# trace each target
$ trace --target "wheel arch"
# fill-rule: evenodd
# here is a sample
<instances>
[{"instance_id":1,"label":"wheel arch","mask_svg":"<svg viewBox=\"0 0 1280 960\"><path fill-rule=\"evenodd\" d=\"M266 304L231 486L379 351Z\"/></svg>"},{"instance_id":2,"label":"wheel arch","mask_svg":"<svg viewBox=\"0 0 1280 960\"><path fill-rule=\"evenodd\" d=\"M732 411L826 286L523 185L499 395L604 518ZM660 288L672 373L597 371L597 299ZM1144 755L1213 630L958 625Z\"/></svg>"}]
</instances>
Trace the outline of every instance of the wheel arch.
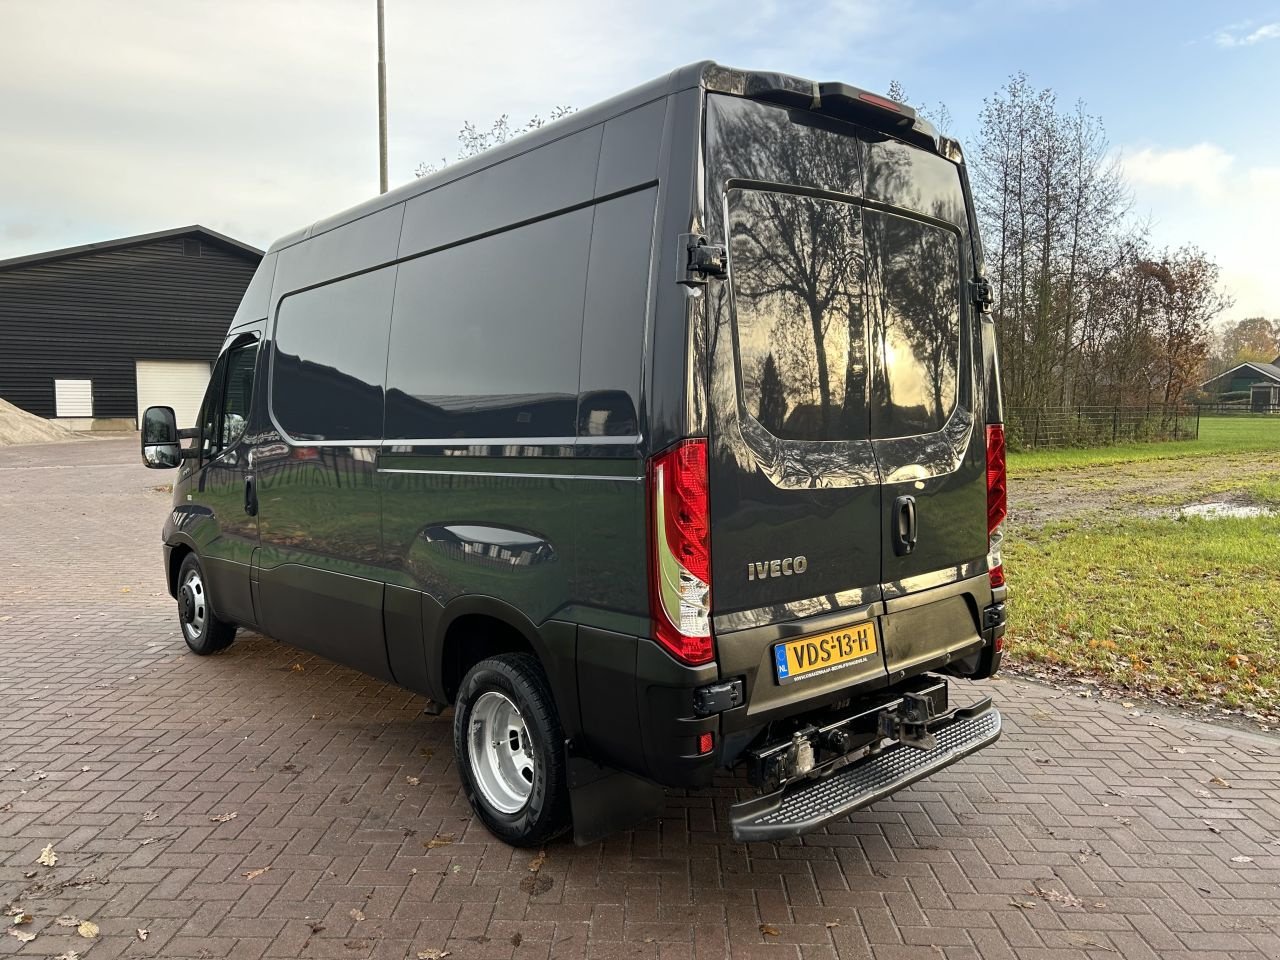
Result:
<instances>
[{"instance_id":1,"label":"wheel arch","mask_svg":"<svg viewBox=\"0 0 1280 960\"><path fill-rule=\"evenodd\" d=\"M536 625L519 609L498 598L474 595L455 598L441 609L433 624L424 623L429 684L448 703L453 703L464 675L476 662L500 653L527 652L536 657L546 674L566 736L573 737L579 729L576 665L576 624L552 620Z\"/></svg>"}]
</instances>

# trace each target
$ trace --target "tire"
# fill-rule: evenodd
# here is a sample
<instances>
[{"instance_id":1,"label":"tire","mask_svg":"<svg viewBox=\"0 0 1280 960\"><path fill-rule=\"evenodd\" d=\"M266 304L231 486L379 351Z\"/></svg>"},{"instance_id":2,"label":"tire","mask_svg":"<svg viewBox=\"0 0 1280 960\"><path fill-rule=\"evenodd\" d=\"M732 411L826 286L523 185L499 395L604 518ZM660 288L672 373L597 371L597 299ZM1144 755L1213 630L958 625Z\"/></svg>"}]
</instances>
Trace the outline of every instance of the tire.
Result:
<instances>
[{"instance_id":1,"label":"tire","mask_svg":"<svg viewBox=\"0 0 1280 960\"><path fill-rule=\"evenodd\" d=\"M210 600L206 578L195 553L188 553L181 564L178 577L178 617L180 630L191 651L202 656L214 654L228 647L233 641L236 631L236 625L219 619L214 612Z\"/></svg>"},{"instance_id":2,"label":"tire","mask_svg":"<svg viewBox=\"0 0 1280 960\"><path fill-rule=\"evenodd\" d=\"M512 653L486 659L473 666L463 678L455 704L454 729L455 755L466 796L476 814L495 836L513 846L535 848L565 832L570 826L564 736L546 676L538 660L530 654Z\"/></svg>"}]
</instances>

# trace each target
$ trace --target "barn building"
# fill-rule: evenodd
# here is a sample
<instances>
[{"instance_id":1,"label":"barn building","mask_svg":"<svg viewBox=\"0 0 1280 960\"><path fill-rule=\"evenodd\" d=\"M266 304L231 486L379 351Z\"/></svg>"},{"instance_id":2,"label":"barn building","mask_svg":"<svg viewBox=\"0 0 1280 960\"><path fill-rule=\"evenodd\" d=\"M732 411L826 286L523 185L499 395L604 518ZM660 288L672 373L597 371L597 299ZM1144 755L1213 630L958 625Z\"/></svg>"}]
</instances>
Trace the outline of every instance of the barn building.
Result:
<instances>
[{"instance_id":1,"label":"barn building","mask_svg":"<svg viewBox=\"0 0 1280 960\"><path fill-rule=\"evenodd\" d=\"M1255 362L1241 363L1200 385L1200 390L1207 396L1220 403L1238 404L1257 412L1275 412L1280 409L1280 356L1271 363Z\"/></svg>"},{"instance_id":2,"label":"barn building","mask_svg":"<svg viewBox=\"0 0 1280 960\"><path fill-rule=\"evenodd\" d=\"M155 403L174 407L181 427L194 426L211 368L242 295L262 256L262 251L199 225L0 260L0 397L35 415L54 419L76 429L134 428L142 409Z\"/></svg>"}]
</instances>

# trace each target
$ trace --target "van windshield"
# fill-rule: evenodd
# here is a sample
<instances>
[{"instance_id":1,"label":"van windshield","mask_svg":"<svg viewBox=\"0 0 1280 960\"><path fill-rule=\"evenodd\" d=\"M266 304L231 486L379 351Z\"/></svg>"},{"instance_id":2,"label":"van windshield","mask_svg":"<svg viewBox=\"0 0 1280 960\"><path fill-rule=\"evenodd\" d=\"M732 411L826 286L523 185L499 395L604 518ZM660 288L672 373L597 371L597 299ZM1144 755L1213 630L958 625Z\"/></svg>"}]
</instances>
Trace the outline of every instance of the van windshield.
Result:
<instances>
[{"instance_id":1,"label":"van windshield","mask_svg":"<svg viewBox=\"0 0 1280 960\"><path fill-rule=\"evenodd\" d=\"M867 437L867 333L862 304L865 269L858 208L848 203L785 192L733 188L728 192L730 257L743 395L746 411L777 438L797 440L853 440Z\"/></svg>"}]
</instances>

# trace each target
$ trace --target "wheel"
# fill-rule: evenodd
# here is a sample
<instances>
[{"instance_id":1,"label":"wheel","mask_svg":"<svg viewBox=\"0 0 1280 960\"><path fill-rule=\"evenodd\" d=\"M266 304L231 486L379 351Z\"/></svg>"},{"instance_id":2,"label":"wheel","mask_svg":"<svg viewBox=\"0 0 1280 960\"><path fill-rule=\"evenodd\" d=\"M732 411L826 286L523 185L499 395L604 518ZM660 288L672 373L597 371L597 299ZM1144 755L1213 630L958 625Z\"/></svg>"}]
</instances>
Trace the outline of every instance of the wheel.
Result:
<instances>
[{"instance_id":1,"label":"wheel","mask_svg":"<svg viewBox=\"0 0 1280 960\"><path fill-rule=\"evenodd\" d=\"M220 620L214 613L209 601L209 593L198 558L194 553L188 553L181 564L178 581L178 610L180 626L187 645L196 654L209 655L225 649L234 639L236 628L234 624Z\"/></svg>"},{"instance_id":2,"label":"wheel","mask_svg":"<svg viewBox=\"0 0 1280 960\"><path fill-rule=\"evenodd\" d=\"M513 846L538 846L566 831L570 824L563 733L543 668L535 657L527 654L502 654L473 665L463 679L455 705L454 746L463 785L472 808L494 835Z\"/></svg>"}]
</instances>

